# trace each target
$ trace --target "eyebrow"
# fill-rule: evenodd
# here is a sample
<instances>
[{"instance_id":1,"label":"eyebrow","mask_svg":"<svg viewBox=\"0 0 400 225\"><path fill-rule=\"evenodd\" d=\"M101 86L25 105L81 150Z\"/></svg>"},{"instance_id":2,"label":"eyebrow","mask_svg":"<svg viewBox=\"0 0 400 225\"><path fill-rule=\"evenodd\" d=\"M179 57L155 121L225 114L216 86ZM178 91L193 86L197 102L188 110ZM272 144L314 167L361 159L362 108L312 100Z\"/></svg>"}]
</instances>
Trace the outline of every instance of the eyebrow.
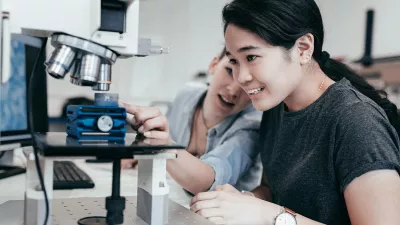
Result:
<instances>
[{"instance_id":1,"label":"eyebrow","mask_svg":"<svg viewBox=\"0 0 400 225\"><path fill-rule=\"evenodd\" d=\"M255 46L250 45L242 47L236 51L239 53L247 51L254 50L256 50L260 48ZM232 54L228 51L226 51L226 56L228 56Z\"/></svg>"}]
</instances>

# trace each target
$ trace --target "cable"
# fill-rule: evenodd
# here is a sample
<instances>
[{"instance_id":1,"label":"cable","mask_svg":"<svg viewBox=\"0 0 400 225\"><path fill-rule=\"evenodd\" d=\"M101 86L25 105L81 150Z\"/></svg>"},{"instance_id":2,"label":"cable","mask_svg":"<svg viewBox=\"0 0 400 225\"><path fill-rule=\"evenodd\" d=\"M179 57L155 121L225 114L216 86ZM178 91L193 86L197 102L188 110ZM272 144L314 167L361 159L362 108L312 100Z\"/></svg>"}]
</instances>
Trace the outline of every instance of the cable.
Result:
<instances>
[{"instance_id":1,"label":"cable","mask_svg":"<svg viewBox=\"0 0 400 225\"><path fill-rule=\"evenodd\" d=\"M40 51L36 59L30 76L28 88L28 106L29 118L30 132L32 140L33 150L35 159L35 163L38 175L41 188L44 194L46 211L45 214L44 225L47 225L47 223L49 216L49 202L46 190L44 183L43 175L40 167L39 160L38 152L36 148L34 147L35 143L34 131L33 114L33 83L37 65L41 56L46 48L48 38L44 38Z\"/></svg>"}]
</instances>

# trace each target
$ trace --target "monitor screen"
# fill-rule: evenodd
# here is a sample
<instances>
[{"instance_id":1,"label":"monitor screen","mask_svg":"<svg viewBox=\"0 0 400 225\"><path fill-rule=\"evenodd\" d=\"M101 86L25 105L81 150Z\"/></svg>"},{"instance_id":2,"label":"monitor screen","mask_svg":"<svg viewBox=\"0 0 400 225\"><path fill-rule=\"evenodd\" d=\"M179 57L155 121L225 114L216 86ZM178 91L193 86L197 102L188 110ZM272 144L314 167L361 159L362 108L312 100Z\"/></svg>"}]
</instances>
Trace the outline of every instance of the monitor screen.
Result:
<instances>
[{"instance_id":1,"label":"monitor screen","mask_svg":"<svg viewBox=\"0 0 400 225\"><path fill-rule=\"evenodd\" d=\"M39 54L43 39L21 35L13 35L11 43L11 56L10 60L11 66L11 75L7 83L1 84L0 91L0 143L18 142L30 140L29 130L30 128L28 121L28 86L30 77L36 58ZM44 53L39 59L37 71L34 82L34 97L33 102L34 124L38 124L38 120L43 121L47 126L47 107L46 74L43 66L45 55ZM46 131L42 124L38 127L34 126L35 130ZM42 107L42 109L37 110L37 107Z\"/></svg>"}]
</instances>

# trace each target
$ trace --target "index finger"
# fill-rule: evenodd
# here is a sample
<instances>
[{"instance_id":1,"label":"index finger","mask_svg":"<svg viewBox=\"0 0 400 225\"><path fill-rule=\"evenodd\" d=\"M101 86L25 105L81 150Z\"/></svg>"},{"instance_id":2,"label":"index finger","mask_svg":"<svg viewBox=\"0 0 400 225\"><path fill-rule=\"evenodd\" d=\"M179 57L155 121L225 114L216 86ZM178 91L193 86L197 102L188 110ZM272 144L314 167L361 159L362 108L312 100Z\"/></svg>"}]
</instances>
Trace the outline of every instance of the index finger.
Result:
<instances>
[{"instance_id":1,"label":"index finger","mask_svg":"<svg viewBox=\"0 0 400 225\"><path fill-rule=\"evenodd\" d=\"M130 104L123 102L119 101L121 102L118 103L120 107L124 107L129 114L135 115L135 114L139 109L140 107L136 105Z\"/></svg>"},{"instance_id":2,"label":"index finger","mask_svg":"<svg viewBox=\"0 0 400 225\"><path fill-rule=\"evenodd\" d=\"M206 200L210 200L215 198L217 197L217 193L219 192L216 191L211 191L207 192L203 192L198 194L192 199L190 204L191 206L197 202Z\"/></svg>"}]
</instances>

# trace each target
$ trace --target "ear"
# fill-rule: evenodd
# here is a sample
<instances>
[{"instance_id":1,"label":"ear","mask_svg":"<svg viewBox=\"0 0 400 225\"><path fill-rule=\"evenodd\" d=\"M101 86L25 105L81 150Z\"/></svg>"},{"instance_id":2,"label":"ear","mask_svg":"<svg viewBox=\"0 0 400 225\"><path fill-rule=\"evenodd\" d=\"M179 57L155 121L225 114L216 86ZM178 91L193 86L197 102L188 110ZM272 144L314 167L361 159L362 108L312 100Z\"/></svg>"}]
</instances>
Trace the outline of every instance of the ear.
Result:
<instances>
[{"instance_id":1,"label":"ear","mask_svg":"<svg viewBox=\"0 0 400 225\"><path fill-rule=\"evenodd\" d=\"M296 41L296 45L300 55L299 61L301 65L304 65L308 63L312 60L312 56L314 51L314 36L310 33L307 34L301 37Z\"/></svg>"},{"instance_id":2,"label":"ear","mask_svg":"<svg viewBox=\"0 0 400 225\"><path fill-rule=\"evenodd\" d=\"M219 61L220 61L218 57L214 57L210 63L208 69L210 75L213 75L216 67Z\"/></svg>"}]
</instances>

